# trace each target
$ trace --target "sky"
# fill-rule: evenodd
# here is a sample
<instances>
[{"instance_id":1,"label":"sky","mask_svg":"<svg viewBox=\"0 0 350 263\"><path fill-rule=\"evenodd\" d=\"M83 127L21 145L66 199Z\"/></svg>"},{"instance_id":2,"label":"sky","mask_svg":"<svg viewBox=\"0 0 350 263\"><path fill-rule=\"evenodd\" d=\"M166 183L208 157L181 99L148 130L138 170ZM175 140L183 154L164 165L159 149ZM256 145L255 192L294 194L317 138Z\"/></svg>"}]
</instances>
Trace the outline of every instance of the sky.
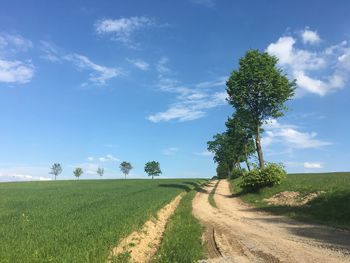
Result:
<instances>
[{"instance_id":1,"label":"sky","mask_svg":"<svg viewBox=\"0 0 350 263\"><path fill-rule=\"evenodd\" d=\"M135 1L31 1L1 0L0 5L0 181L37 180L51 180L50 167L55 161L62 164L63 172L58 179L73 179L73 168L83 167L82 179L95 179L98 166L105 168L104 179L123 178L119 169L120 161L129 161L134 166L129 178L148 178L143 169L146 161L159 160L163 173L161 178L213 177L216 166L205 144L215 134L225 131L225 121L235 111L226 101L225 83L232 71L238 69L238 61L248 49L257 49L279 57L278 66L292 79L297 79L296 97L287 103L289 109L283 118L269 120L264 126L263 143L264 159L269 162L283 162L288 172L350 171L350 142L348 138L350 105L350 1L281 1L273 0L237 1L223 0Z\"/></svg>"}]
</instances>

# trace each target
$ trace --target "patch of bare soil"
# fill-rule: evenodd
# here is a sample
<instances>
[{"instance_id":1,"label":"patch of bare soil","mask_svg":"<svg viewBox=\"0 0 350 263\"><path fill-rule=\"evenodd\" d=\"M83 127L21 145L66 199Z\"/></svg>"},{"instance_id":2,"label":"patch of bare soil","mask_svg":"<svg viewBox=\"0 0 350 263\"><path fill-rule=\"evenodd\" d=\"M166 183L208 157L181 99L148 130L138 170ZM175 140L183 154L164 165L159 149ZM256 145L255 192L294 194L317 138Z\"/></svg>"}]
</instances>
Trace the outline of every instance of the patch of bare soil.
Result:
<instances>
[{"instance_id":1,"label":"patch of bare soil","mask_svg":"<svg viewBox=\"0 0 350 263\"><path fill-rule=\"evenodd\" d=\"M322 191L314 192L308 194L304 196L301 196L299 192L291 191L284 191L279 193L278 193L271 197L267 199L263 199L270 205L278 205L295 206L299 206L304 205L308 203L316 198L320 195L326 192Z\"/></svg>"},{"instance_id":2,"label":"patch of bare soil","mask_svg":"<svg viewBox=\"0 0 350 263\"><path fill-rule=\"evenodd\" d=\"M156 218L154 218L146 222L140 231L135 231L125 238L119 243L117 247L113 248L111 255L111 259L119 255L127 253L130 255L130 262L141 263L149 262L153 257L157 251L159 247L165 228L167 222L170 217L175 211L183 196L183 194L180 194L173 200L159 211Z\"/></svg>"},{"instance_id":3,"label":"patch of bare soil","mask_svg":"<svg viewBox=\"0 0 350 263\"><path fill-rule=\"evenodd\" d=\"M302 223L285 217L270 214L258 211L244 203L237 197L231 195L229 188L229 183L223 179L219 183L215 193L214 198L218 208L212 207L208 201L208 195L216 182L212 182L196 195L193 201L193 214L206 226L211 229L212 235L206 235L208 244L215 242L215 245L211 244L212 248L218 251L209 254L211 258L202 262L280 262L296 263L309 262L325 263L340 262L350 262L350 232L319 225Z\"/></svg>"}]
</instances>

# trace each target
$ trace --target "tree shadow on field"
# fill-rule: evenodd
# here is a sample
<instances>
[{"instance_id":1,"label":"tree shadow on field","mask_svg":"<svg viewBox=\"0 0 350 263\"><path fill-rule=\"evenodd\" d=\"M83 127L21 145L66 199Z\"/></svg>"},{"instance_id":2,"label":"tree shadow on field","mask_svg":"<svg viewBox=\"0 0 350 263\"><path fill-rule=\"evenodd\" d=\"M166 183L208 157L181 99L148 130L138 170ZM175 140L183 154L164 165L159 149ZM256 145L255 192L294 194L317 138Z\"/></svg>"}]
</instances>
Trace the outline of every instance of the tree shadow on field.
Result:
<instances>
[{"instance_id":1,"label":"tree shadow on field","mask_svg":"<svg viewBox=\"0 0 350 263\"><path fill-rule=\"evenodd\" d=\"M198 187L199 185L199 183L193 182L184 182L184 184L193 185L191 186Z\"/></svg>"},{"instance_id":2,"label":"tree shadow on field","mask_svg":"<svg viewBox=\"0 0 350 263\"><path fill-rule=\"evenodd\" d=\"M158 186L160 187L175 188L186 191L187 192L191 191L192 189L186 185L183 184L179 184L172 183L168 184L159 184Z\"/></svg>"}]
</instances>

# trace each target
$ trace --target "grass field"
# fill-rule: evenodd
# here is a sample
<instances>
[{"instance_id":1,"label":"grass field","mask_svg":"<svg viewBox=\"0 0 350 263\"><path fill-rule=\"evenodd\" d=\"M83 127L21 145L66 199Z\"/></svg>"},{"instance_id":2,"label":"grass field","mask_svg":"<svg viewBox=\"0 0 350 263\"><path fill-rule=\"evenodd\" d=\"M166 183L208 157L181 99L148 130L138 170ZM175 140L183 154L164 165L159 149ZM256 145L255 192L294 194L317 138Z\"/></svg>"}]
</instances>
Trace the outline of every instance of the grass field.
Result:
<instances>
[{"instance_id":1,"label":"grass field","mask_svg":"<svg viewBox=\"0 0 350 263\"><path fill-rule=\"evenodd\" d=\"M154 263L167 263L171 262L188 263L197 262L201 259L206 258L204 249L201 243L201 239L203 231L203 227L199 223L197 219L195 219L192 213L192 201L197 191L194 189L187 194L182 200L175 213L170 219L166 228L161 246L155 258Z\"/></svg>"},{"instance_id":2,"label":"grass field","mask_svg":"<svg viewBox=\"0 0 350 263\"><path fill-rule=\"evenodd\" d=\"M106 262L110 250L120 239L139 227L174 197L182 191L190 191L199 180L100 180L88 181L83 180L79 181L32 182L20 183L0 183L0 262Z\"/></svg>"},{"instance_id":3,"label":"grass field","mask_svg":"<svg viewBox=\"0 0 350 263\"><path fill-rule=\"evenodd\" d=\"M263 189L256 193L245 193L237 186L241 178L231 181L233 192L237 194L244 200L263 210L275 213L289 216L296 219L320 223L346 229L350 229L350 173L322 173L318 174L289 174L286 180L280 185ZM310 202L309 204L300 207L280 206L274 206L266 204L263 200L283 191L298 191L303 195L311 192L322 191L326 192Z\"/></svg>"}]
</instances>

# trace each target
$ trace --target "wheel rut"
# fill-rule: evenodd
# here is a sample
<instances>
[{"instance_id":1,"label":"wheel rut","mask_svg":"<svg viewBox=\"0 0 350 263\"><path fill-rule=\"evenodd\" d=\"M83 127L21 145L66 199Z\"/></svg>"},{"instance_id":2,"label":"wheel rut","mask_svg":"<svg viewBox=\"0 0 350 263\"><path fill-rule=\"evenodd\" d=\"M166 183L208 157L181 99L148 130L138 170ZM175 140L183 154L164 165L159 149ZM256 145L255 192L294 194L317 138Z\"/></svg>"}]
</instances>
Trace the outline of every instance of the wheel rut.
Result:
<instances>
[{"instance_id":1,"label":"wheel rut","mask_svg":"<svg viewBox=\"0 0 350 263\"><path fill-rule=\"evenodd\" d=\"M258 211L244 203L239 199L231 195L229 188L229 183L225 180L220 180L214 195L217 208L212 207L208 201L208 195L216 184L216 181L212 181L200 191L197 194L193 201L193 213L197 219L199 219L207 229L205 239L208 249L209 259L202 262L236 262L240 263L251 262L262 262L277 263L281 262L296 263L305 262L309 263L314 262L323 263L350 262L350 232L336 229L324 226L302 223L282 216L278 216Z\"/></svg>"}]
</instances>

